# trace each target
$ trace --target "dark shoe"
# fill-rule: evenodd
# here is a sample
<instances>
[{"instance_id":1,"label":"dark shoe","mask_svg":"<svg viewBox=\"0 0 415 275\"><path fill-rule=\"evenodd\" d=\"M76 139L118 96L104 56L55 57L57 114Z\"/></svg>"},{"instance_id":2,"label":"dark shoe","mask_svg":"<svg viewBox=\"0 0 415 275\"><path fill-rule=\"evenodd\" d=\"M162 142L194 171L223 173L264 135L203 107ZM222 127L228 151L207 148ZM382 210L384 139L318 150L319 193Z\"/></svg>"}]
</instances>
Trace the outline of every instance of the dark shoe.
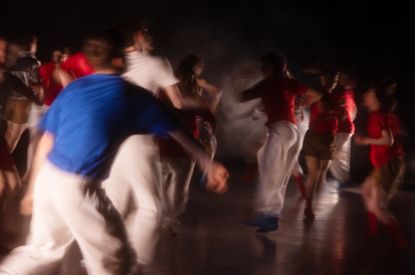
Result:
<instances>
[{"instance_id":1,"label":"dark shoe","mask_svg":"<svg viewBox=\"0 0 415 275\"><path fill-rule=\"evenodd\" d=\"M262 226L257 229L256 232L257 233L265 233L273 231L277 231L278 229L279 222L279 218L277 217L268 217Z\"/></svg>"},{"instance_id":2,"label":"dark shoe","mask_svg":"<svg viewBox=\"0 0 415 275\"><path fill-rule=\"evenodd\" d=\"M306 206L305 211L304 209L304 213L305 219L309 220L313 220L315 219L315 215L313 211L311 206Z\"/></svg>"},{"instance_id":3,"label":"dark shoe","mask_svg":"<svg viewBox=\"0 0 415 275\"><path fill-rule=\"evenodd\" d=\"M258 230L255 232L263 232L276 231L278 228L279 217L268 215L260 215L250 220L243 221L243 224L249 226L254 227L258 227Z\"/></svg>"}]
</instances>

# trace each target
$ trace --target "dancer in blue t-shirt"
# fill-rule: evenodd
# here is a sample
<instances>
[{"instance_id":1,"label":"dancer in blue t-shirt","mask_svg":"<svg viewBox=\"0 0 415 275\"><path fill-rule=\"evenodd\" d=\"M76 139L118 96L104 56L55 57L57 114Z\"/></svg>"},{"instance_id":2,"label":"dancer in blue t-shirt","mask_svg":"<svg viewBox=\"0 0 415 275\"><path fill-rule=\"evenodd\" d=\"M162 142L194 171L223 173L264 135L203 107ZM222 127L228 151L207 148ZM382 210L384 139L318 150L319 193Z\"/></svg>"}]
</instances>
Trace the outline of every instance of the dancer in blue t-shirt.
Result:
<instances>
[{"instance_id":1,"label":"dancer in blue t-shirt","mask_svg":"<svg viewBox=\"0 0 415 275\"><path fill-rule=\"evenodd\" d=\"M107 171L118 145L130 135L142 133L160 135L170 135L183 145L193 157L197 159L200 166L209 171L208 188L216 192L226 192L228 173L222 165L211 162L209 157L192 139L188 138L175 121L157 100L143 89L128 83L116 75L115 61L120 61L122 54L122 40L113 32L105 31L89 38L84 45L84 51L96 73L73 82L60 94L39 125L43 133L37 150L29 189L22 202L23 211L30 212L30 204L33 197L33 215L27 244L14 250L0 265L0 274L29 274L35 270L43 274L51 273L71 243L76 240L85 259L88 274L102 275L111 274L134 274L136 267L135 254L129 246L124 225L121 218L101 189L100 183L106 176Z\"/></svg>"}]
</instances>

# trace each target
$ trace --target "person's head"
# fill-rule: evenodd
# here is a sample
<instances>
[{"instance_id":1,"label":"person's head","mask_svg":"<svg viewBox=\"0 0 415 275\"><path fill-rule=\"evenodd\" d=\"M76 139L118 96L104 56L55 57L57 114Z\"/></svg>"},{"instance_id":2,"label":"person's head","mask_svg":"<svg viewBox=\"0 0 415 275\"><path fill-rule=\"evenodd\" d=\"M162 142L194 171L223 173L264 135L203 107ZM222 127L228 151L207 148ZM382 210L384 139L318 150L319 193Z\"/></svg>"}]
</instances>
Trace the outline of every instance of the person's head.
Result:
<instances>
[{"instance_id":1,"label":"person's head","mask_svg":"<svg viewBox=\"0 0 415 275\"><path fill-rule=\"evenodd\" d=\"M338 83L340 75L336 70L327 67L320 76L320 83L324 91L328 92L332 92L336 87Z\"/></svg>"},{"instance_id":2,"label":"person's head","mask_svg":"<svg viewBox=\"0 0 415 275\"><path fill-rule=\"evenodd\" d=\"M18 42L21 50L29 52L34 55L36 54L37 50L37 46L38 40L36 36L31 34L23 34L25 35L21 35Z\"/></svg>"},{"instance_id":3,"label":"person's head","mask_svg":"<svg viewBox=\"0 0 415 275\"><path fill-rule=\"evenodd\" d=\"M70 47L64 47L61 53L62 53L61 60L61 62L65 62L69 57L71 54L71 52Z\"/></svg>"},{"instance_id":4,"label":"person's head","mask_svg":"<svg viewBox=\"0 0 415 275\"><path fill-rule=\"evenodd\" d=\"M192 54L186 56L183 60L181 60L178 66L176 71L176 75L180 78L181 77L200 76L203 71L203 67L204 65L203 61L199 56Z\"/></svg>"},{"instance_id":5,"label":"person's head","mask_svg":"<svg viewBox=\"0 0 415 275\"><path fill-rule=\"evenodd\" d=\"M367 89L363 95L363 106L370 112L380 111L391 112L395 111L397 104L395 94L397 83L389 80L383 80L376 83L374 83Z\"/></svg>"},{"instance_id":6,"label":"person's head","mask_svg":"<svg viewBox=\"0 0 415 275\"><path fill-rule=\"evenodd\" d=\"M6 61L6 57L7 43L7 39L4 37L0 36L0 64L4 64Z\"/></svg>"},{"instance_id":7,"label":"person's head","mask_svg":"<svg viewBox=\"0 0 415 275\"><path fill-rule=\"evenodd\" d=\"M51 58L51 62L56 63L54 64L59 64L61 62L62 58L62 52L59 50L54 50L52 53Z\"/></svg>"},{"instance_id":8,"label":"person's head","mask_svg":"<svg viewBox=\"0 0 415 275\"><path fill-rule=\"evenodd\" d=\"M8 41L6 51L6 56L5 63L7 67L10 67L16 64L21 48L18 42L12 39Z\"/></svg>"},{"instance_id":9,"label":"person's head","mask_svg":"<svg viewBox=\"0 0 415 275\"><path fill-rule=\"evenodd\" d=\"M119 29L120 33L123 35L125 43L125 49L133 49L142 52L150 52L154 49L153 40L150 30L150 25L149 21L145 20L141 20L137 21L127 20L129 21L125 21L118 25L117 29Z\"/></svg>"},{"instance_id":10,"label":"person's head","mask_svg":"<svg viewBox=\"0 0 415 275\"><path fill-rule=\"evenodd\" d=\"M348 88L354 88L356 84L356 76L353 72L345 71L341 71L339 77L338 84L339 86L347 89Z\"/></svg>"},{"instance_id":11,"label":"person's head","mask_svg":"<svg viewBox=\"0 0 415 275\"><path fill-rule=\"evenodd\" d=\"M95 70L97 71L110 69L115 70L120 70L123 68L123 64L122 60L124 55L124 46L125 44L121 35L116 31L111 29L107 29L95 33L89 36L85 41L83 47L83 51L88 61Z\"/></svg>"},{"instance_id":12,"label":"person's head","mask_svg":"<svg viewBox=\"0 0 415 275\"><path fill-rule=\"evenodd\" d=\"M280 52L271 52L262 56L261 60L262 66L261 65L261 70L265 78L275 77L279 77L281 78L286 77L287 69L287 64L286 57Z\"/></svg>"}]
</instances>

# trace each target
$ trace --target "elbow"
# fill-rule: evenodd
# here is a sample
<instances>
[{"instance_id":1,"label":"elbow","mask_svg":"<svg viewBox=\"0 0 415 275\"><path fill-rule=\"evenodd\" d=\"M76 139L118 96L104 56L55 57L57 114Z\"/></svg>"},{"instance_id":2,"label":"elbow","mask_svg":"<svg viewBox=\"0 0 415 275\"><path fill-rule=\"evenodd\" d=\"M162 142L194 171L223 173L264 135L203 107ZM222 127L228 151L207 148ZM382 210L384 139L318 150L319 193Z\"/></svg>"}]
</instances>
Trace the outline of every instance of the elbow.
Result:
<instances>
[{"instance_id":1,"label":"elbow","mask_svg":"<svg viewBox=\"0 0 415 275\"><path fill-rule=\"evenodd\" d=\"M177 100L174 102L173 101L173 106L178 109L183 109L183 103L181 101Z\"/></svg>"}]
</instances>

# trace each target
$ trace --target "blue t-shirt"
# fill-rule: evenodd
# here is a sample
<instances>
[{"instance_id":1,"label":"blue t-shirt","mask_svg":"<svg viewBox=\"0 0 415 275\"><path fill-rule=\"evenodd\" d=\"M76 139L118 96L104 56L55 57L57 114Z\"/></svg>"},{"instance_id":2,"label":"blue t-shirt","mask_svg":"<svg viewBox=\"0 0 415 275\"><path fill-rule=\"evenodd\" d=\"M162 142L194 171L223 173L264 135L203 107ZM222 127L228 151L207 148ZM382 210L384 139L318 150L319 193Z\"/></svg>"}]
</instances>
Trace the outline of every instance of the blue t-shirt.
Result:
<instances>
[{"instance_id":1,"label":"blue t-shirt","mask_svg":"<svg viewBox=\"0 0 415 275\"><path fill-rule=\"evenodd\" d=\"M144 89L127 82L117 75L95 74L78 79L69 85L63 90L42 119L39 125L40 130L52 133L55 138L53 147L47 159L62 170L94 179L101 179L106 176L107 170L120 143L129 136L135 134L147 134L164 135L177 128L179 124L176 121L154 96Z\"/></svg>"}]
</instances>

